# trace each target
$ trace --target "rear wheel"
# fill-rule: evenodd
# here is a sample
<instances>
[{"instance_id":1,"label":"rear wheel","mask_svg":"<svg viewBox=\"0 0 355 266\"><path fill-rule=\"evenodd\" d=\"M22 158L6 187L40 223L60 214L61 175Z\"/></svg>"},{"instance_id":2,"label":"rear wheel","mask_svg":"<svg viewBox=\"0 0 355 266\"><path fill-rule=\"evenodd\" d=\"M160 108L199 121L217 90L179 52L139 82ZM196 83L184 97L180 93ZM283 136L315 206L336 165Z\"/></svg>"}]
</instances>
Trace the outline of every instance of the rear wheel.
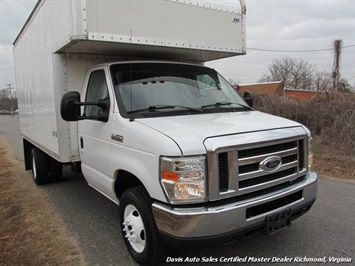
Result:
<instances>
[{"instance_id":1,"label":"rear wheel","mask_svg":"<svg viewBox=\"0 0 355 266\"><path fill-rule=\"evenodd\" d=\"M147 193L143 187L134 187L123 193L120 203L120 217L122 233L123 235L125 244L131 256L137 263L145 265L155 265L162 261L168 249L167 245L161 241L152 213L151 206L151 200Z\"/></svg>"},{"instance_id":2,"label":"rear wheel","mask_svg":"<svg viewBox=\"0 0 355 266\"><path fill-rule=\"evenodd\" d=\"M47 183L50 181L49 176L48 164L47 155L43 152L37 148L33 148L31 151L31 159L32 171L32 175L34 182L38 185L42 185Z\"/></svg>"}]
</instances>

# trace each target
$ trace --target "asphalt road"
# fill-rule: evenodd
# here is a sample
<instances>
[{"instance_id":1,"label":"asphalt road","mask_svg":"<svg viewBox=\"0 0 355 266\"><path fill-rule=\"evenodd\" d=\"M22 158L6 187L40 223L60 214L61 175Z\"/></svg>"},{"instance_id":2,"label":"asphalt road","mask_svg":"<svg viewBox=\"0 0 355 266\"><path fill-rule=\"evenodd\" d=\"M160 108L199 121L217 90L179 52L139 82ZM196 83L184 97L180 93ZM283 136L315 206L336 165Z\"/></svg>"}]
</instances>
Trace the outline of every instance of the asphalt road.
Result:
<instances>
[{"instance_id":1,"label":"asphalt road","mask_svg":"<svg viewBox=\"0 0 355 266\"><path fill-rule=\"evenodd\" d=\"M326 257L327 265L337 264L329 262L329 257L353 259L351 263L344 263L344 265L355 265L355 184L327 178L320 178L319 183L318 198L312 209L302 217L292 223L291 227L270 236L263 235L243 240L232 245L206 248L195 247L189 250L173 250L169 255L168 261L174 258L182 260L188 259L199 261L202 266L202 261L228 259L232 261L245 258L250 261L263 258L275 265L283 265L280 260L292 260L286 265L315 265L320 263L312 263L308 260ZM51 201L53 206L65 223L68 231L76 237L81 246L88 265L136 265L129 257L120 234L118 219L118 206L88 186L83 177L72 173L66 168L63 182L43 186ZM23 160L22 149L22 143L19 128L18 117L1 116L0 121L0 134L6 138L14 149L19 160ZM251 265L263 265L267 263L247 263ZM238 262L226 263L222 265L234 265ZM167 265L178 265L178 263L168 263Z\"/></svg>"}]
</instances>

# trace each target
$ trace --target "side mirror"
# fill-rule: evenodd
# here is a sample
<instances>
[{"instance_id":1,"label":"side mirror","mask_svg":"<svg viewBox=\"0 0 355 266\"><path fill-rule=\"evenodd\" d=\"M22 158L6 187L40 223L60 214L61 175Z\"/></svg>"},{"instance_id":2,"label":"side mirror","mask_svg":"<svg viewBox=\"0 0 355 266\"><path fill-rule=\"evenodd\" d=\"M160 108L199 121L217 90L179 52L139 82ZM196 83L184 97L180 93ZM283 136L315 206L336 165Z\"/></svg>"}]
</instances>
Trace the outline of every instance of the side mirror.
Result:
<instances>
[{"instance_id":1,"label":"side mirror","mask_svg":"<svg viewBox=\"0 0 355 266\"><path fill-rule=\"evenodd\" d=\"M243 98L246 103L252 108L253 106L253 97L251 92L247 90L244 93Z\"/></svg>"},{"instance_id":2,"label":"side mirror","mask_svg":"<svg viewBox=\"0 0 355 266\"><path fill-rule=\"evenodd\" d=\"M70 91L70 92L65 93L62 98L60 106L61 117L66 121L76 121L81 120L80 111L81 104L80 101L80 95L79 93L74 91Z\"/></svg>"},{"instance_id":3,"label":"side mirror","mask_svg":"<svg viewBox=\"0 0 355 266\"><path fill-rule=\"evenodd\" d=\"M252 108L253 108L253 98L251 97L249 98L243 98L246 103Z\"/></svg>"},{"instance_id":4,"label":"side mirror","mask_svg":"<svg viewBox=\"0 0 355 266\"><path fill-rule=\"evenodd\" d=\"M97 102L90 103L86 103L80 102L80 93L73 91L71 91L64 94L62 98L60 107L61 117L66 121L75 121L87 119L91 119L100 121L107 122L109 117L110 102L109 98L102 99ZM103 111L97 116L81 116L81 106L97 106Z\"/></svg>"},{"instance_id":5,"label":"side mirror","mask_svg":"<svg viewBox=\"0 0 355 266\"><path fill-rule=\"evenodd\" d=\"M110 103L110 101L108 97L106 98L101 100L100 99L96 105L100 108L102 109L102 113L97 117L98 120L103 122L107 122L109 117Z\"/></svg>"}]
</instances>

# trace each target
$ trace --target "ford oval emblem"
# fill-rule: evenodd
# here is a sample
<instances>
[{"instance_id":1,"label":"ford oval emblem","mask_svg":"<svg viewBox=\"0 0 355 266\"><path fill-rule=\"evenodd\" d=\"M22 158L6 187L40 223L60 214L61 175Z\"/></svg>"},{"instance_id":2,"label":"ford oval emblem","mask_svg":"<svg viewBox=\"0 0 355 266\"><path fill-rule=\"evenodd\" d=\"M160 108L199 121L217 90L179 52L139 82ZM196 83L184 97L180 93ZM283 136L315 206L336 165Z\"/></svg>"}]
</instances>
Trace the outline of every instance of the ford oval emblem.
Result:
<instances>
[{"instance_id":1,"label":"ford oval emblem","mask_svg":"<svg viewBox=\"0 0 355 266\"><path fill-rule=\"evenodd\" d=\"M260 163L260 168L264 170L265 171L273 171L277 170L281 167L282 163L282 159L280 157L276 156L270 156L272 157L268 157Z\"/></svg>"}]
</instances>

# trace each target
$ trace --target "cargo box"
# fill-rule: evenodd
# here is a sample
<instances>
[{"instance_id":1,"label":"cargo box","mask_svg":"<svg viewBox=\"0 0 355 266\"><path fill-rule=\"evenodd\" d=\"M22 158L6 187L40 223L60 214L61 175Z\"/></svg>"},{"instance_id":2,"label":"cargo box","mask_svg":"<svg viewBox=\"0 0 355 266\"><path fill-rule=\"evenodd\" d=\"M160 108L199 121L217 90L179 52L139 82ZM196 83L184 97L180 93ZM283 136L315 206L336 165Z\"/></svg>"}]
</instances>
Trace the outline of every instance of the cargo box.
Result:
<instances>
[{"instance_id":1,"label":"cargo box","mask_svg":"<svg viewBox=\"0 0 355 266\"><path fill-rule=\"evenodd\" d=\"M117 55L127 57L157 59L183 60L203 62L232 56L245 54L245 28L244 19L245 7L243 1L230 2L226 5L219 1L183 1L179 0L137 1L118 0L114 1L62 1L40 0L37 4L29 20L16 40L15 45L24 33L26 29L36 17L38 13L42 13L40 21L35 22L52 29L51 34L53 39L52 48L53 53L81 53Z\"/></svg>"}]
</instances>

